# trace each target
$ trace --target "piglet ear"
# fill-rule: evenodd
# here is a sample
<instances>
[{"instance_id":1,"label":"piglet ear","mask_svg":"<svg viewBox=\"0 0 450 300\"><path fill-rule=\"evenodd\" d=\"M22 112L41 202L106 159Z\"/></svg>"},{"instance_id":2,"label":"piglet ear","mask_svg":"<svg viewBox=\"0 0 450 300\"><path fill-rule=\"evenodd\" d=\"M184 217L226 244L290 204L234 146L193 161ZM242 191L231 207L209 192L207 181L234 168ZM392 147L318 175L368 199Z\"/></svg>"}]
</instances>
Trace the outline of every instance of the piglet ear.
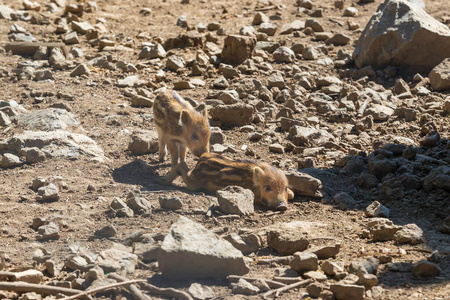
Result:
<instances>
[{"instance_id":1,"label":"piglet ear","mask_svg":"<svg viewBox=\"0 0 450 300\"><path fill-rule=\"evenodd\" d=\"M202 113L205 119L206 118L208 117L208 112L206 106L205 106L202 112Z\"/></svg>"},{"instance_id":2,"label":"piglet ear","mask_svg":"<svg viewBox=\"0 0 450 300\"><path fill-rule=\"evenodd\" d=\"M254 167L253 170L253 182L255 186L259 186L262 176L264 176L264 171L259 167Z\"/></svg>"},{"instance_id":3,"label":"piglet ear","mask_svg":"<svg viewBox=\"0 0 450 300\"><path fill-rule=\"evenodd\" d=\"M184 110L181 113L180 120L181 118L181 122L183 125L187 125L191 123L192 121L191 115L190 115L188 111Z\"/></svg>"}]
</instances>

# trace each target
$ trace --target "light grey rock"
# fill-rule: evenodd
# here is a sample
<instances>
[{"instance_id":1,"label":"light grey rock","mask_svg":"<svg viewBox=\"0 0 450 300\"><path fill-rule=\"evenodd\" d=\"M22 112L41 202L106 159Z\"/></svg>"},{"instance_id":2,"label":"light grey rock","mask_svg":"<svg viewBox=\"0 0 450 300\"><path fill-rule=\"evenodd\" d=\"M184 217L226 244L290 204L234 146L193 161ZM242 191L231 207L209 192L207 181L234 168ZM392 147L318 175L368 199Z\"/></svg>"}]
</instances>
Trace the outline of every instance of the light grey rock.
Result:
<instances>
[{"instance_id":1,"label":"light grey rock","mask_svg":"<svg viewBox=\"0 0 450 300\"><path fill-rule=\"evenodd\" d=\"M320 55L317 49L311 46L305 46L302 52L302 57L307 60L316 60L318 59Z\"/></svg>"},{"instance_id":2,"label":"light grey rock","mask_svg":"<svg viewBox=\"0 0 450 300\"><path fill-rule=\"evenodd\" d=\"M133 253L137 255L141 260L148 262L157 260L157 256L162 246L157 243L133 243Z\"/></svg>"},{"instance_id":3,"label":"light grey rock","mask_svg":"<svg viewBox=\"0 0 450 300\"><path fill-rule=\"evenodd\" d=\"M36 81L51 80L55 79L53 77L53 73L49 70L39 70L34 73L34 80Z\"/></svg>"},{"instance_id":4,"label":"light grey rock","mask_svg":"<svg viewBox=\"0 0 450 300\"><path fill-rule=\"evenodd\" d=\"M291 23L285 24L281 27L280 32L280 34L289 34L293 32L293 31L297 31L301 30L305 28L305 21L300 20L296 20Z\"/></svg>"},{"instance_id":5,"label":"light grey rock","mask_svg":"<svg viewBox=\"0 0 450 300\"><path fill-rule=\"evenodd\" d=\"M52 48L52 49L50 53L49 62L50 65L54 65L65 62L66 58L61 49L62 48L56 47Z\"/></svg>"},{"instance_id":6,"label":"light grey rock","mask_svg":"<svg viewBox=\"0 0 450 300\"><path fill-rule=\"evenodd\" d=\"M25 162L22 160L17 156L11 153L4 153L1 157L0 166L3 168L10 168L19 166L23 164Z\"/></svg>"},{"instance_id":7,"label":"light grey rock","mask_svg":"<svg viewBox=\"0 0 450 300\"><path fill-rule=\"evenodd\" d=\"M395 241L402 244L404 243L408 243L413 245L417 244L422 243L424 242L424 238L422 229L415 224L409 224L402 226L402 228L395 233L394 237Z\"/></svg>"},{"instance_id":8,"label":"light grey rock","mask_svg":"<svg viewBox=\"0 0 450 300\"><path fill-rule=\"evenodd\" d=\"M208 286L202 285L198 283L193 283L189 286L188 290L189 294L196 300L199 300L212 299L216 296L213 290Z\"/></svg>"},{"instance_id":9,"label":"light grey rock","mask_svg":"<svg viewBox=\"0 0 450 300\"><path fill-rule=\"evenodd\" d=\"M292 269L299 273L302 273L310 271L316 271L318 268L318 259L316 255L312 253L308 252L297 252L293 254L294 258L290 262L289 264Z\"/></svg>"},{"instance_id":10,"label":"light grey rock","mask_svg":"<svg viewBox=\"0 0 450 300\"><path fill-rule=\"evenodd\" d=\"M324 274L320 272L316 271L308 271L303 274L303 277L308 278L310 278L317 282L319 282L327 280L327 276Z\"/></svg>"},{"instance_id":11,"label":"light grey rock","mask_svg":"<svg viewBox=\"0 0 450 300\"><path fill-rule=\"evenodd\" d=\"M66 129L69 127L76 127L80 125L80 123L77 119L75 115L71 113L64 109L52 108L46 108L48 109L43 109L20 114L14 117L17 123L24 125L29 128L33 130L38 130L51 131L61 129Z\"/></svg>"},{"instance_id":12,"label":"light grey rock","mask_svg":"<svg viewBox=\"0 0 450 300\"><path fill-rule=\"evenodd\" d=\"M37 163L45 160L46 158L46 156L44 152L42 151L37 147L32 147L28 148L22 148L21 154L22 153L25 157L25 159L27 163Z\"/></svg>"},{"instance_id":13,"label":"light grey rock","mask_svg":"<svg viewBox=\"0 0 450 300\"><path fill-rule=\"evenodd\" d=\"M252 295L257 295L255 294L259 293L259 288L256 287L244 279L242 278L240 278L237 283L231 283L231 287L232 291L233 294Z\"/></svg>"},{"instance_id":14,"label":"light grey rock","mask_svg":"<svg viewBox=\"0 0 450 300\"><path fill-rule=\"evenodd\" d=\"M261 23L259 28L258 31L266 34L269 36L271 36L275 35L276 31L277 31L278 27L276 24L270 23Z\"/></svg>"},{"instance_id":15,"label":"light grey rock","mask_svg":"<svg viewBox=\"0 0 450 300\"><path fill-rule=\"evenodd\" d=\"M349 299L356 300L363 300L365 296L365 289L363 286L346 284L338 283L334 284L331 284L330 289L333 293L336 299L339 300L345 300Z\"/></svg>"},{"instance_id":16,"label":"light grey rock","mask_svg":"<svg viewBox=\"0 0 450 300\"><path fill-rule=\"evenodd\" d=\"M224 43L221 55L221 62L228 64L240 64L246 60L246 59L251 58L252 54L256 44L256 37L250 37L238 35L230 35L225 38Z\"/></svg>"},{"instance_id":17,"label":"light grey rock","mask_svg":"<svg viewBox=\"0 0 450 300\"><path fill-rule=\"evenodd\" d=\"M4 19L11 20L11 13L15 12L14 11L13 9L6 5L0 5L0 19Z\"/></svg>"},{"instance_id":18,"label":"light grey rock","mask_svg":"<svg viewBox=\"0 0 450 300\"><path fill-rule=\"evenodd\" d=\"M339 252L340 250L341 244L336 244L334 245L319 246L311 247L308 251L315 254L316 254L319 259L328 259L328 258L336 256Z\"/></svg>"},{"instance_id":19,"label":"light grey rock","mask_svg":"<svg viewBox=\"0 0 450 300\"><path fill-rule=\"evenodd\" d=\"M37 191L38 195L37 200L42 201L55 201L59 200L60 196L59 195L59 191L58 187L54 184L53 183L49 183L48 185L40 187Z\"/></svg>"},{"instance_id":20,"label":"light grey rock","mask_svg":"<svg viewBox=\"0 0 450 300\"><path fill-rule=\"evenodd\" d=\"M315 32L324 32L324 30L323 26L318 19L310 18L305 21L305 27L310 28Z\"/></svg>"},{"instance_id":21,"label":"light grey rock","mask_svg":"<svg viewBox=\"0 0 450 300\"><path fill-rule=\"evenodd\" d=\"M246 215L250 215L254 213L254 195L252 191L239 186L229 186L217 191L217 196L220 209L223 213L227 214Z\"/></svg>"},{"instance_id":22,"label":"light grey rock","mask_svg":"<svg viewBox=\"0 0 450 300\"><path fill-rule=\"evenodd\" d=\"M83 64L80 64L76 67L75 68L70 74L70 76L75 77L83 75L88 75L90 74L90 70L88 66L87 65L82 63Z\"/></svg>"},{"instance_id":23,"label":"light grey rock","mask_svg":"<svg viewBox=\"0 0 450 300\"><path fill-rule=\"evenodd\" d=\"M108 225L100 229L95 231L94 234L95 236L103 238L107 238L115 236L117 233L117 229L112 225Z\"/></svg>"},{"instance_id":24,"label":"light grey rock","mask_svg":"<svg viewBox=\"0 0 450 300\"><path fill-rule=\"evenodd\" d=\"M356 202L349 194L345 192L341 192L333 196L333 201L338 205L340 209L350 209L355 208L356 204Z\"/></svg>"},{"instance_id":25,"label":"light grey rock","mask_svg":"<svg viewBox=\"0 0 450 300\"><path fill-rule=\"evenodd\" d=\"M431 87L436 91L440 91L449 90L450 88L450 75L448 71L450 68L450 58L447 58L433 68L429 74L428 77L430 80ZM448 37L449 41L448 43L450 46L450 31L449 29Z\"/></svg>"},{"instance_id":26,"label":"light grey rock","mask_svg":"<svg viewBox=\"0 0 450 300\"><path fill-rule=\"evenodd\" d=\"M387 106L379 104L372 104L365 110L364 115L365 116L372 115L375 121L385 121L389 119L389 117L393 115L395 111L391 108Z\"/></svg>"},{"instance_id":27,"label":"light grey rock","mask_svg":"<svg viewBox=\"0 0 450 300\"><path fill-rule=\"evenodd\" d=\"M94 267L90 269L86 272L85 279L86 281L91 282L92 282L98 279L104 279L105 277L105 273L103 269L99 266L94 266Z\"/></svg>"},{"instance_id":28,"label":"light grey rock","mask_svg":"<svg viewBox=\"0 0 450 300\"><path fill-rule=\"evenodd\" d=\"M299 251L303 251L307 249L309 244L309 241L303 232L299 231L300 232L293 232L281 230L270 230L267 235L267 241L270 247L278 253L282 255L291 255Z\"/></svg>"},{"instance_id":29,"label":"light grey rock","mask_svg":"<svg viewBox=\"0 0 450 300\"><path fill-rule=\"evenodd\" d=\"M165 50L162 45L158 44L157 44L153 46L147 46L142 49L138 57L140 59L150 59L161 58L165 58L167 54Z\"/></svg>"},{"instance_id":30,"label":"light grey rock","mask_svg":"<svg viewBox=\"0 0 450 300\"><path fill-rule=\"evenodd\" d=\"M52 222L49 222L48 224L40 226L38 229L38 234L37 239L40 240L52 240L59 239L59 229L58 225Z\"/></svg>"},{"instance_id":31,"label":"light grey rock","mask_svg":"<svg viewBox=\"0 0 450 300\"><path fill-rule=\"evenodd\" d=\"M426 260L421 261L415 265L412 271L413 276L418 277L425 277L423 278L430 277L435 277L440 275L442 271L441 270L437 265L433 263Z\"/></svg>"},{"instance_id":32,"label":"light grey rock","mask_svg":"<svg viewBox=\"0 0 450 300\"><path fill-rule=\"evenodd\" d=\"M186 67L185 66L185 62L183 57L175 55L173 55L169 57L166 62L166 66L169 70L173 71L177 71L178 69Z\"/></svg>"},{"instance_id":33,"label":"light grey rock","mask_svg":"<svg viewBox=\"0 0 450 300\"><path fill-rule=\"evenodd\" d=\"M377 201L375 201L367 207L365 211L366 216L371 217L384 217L388 218L390 213L389 209Z\"/></svg>"},{"instance_id":34,"label":"light grey rock","mask_svg":"<svg viewBox=\"0 0 450 300\"><path fill-rule=\"evenodd\" d=\"M375 218L370 220L368 224L368 228L370 232L371 239L374 241L384 241L393 240L396 232L401 229L401 226L397 226L393 224L393 222L387 219L383 218Z\"/></svg>"},{"instance_id":35,"label":"light grey rock","mask_svg":"<svg viewBox=\"0 0 450 300\"><path fill-rule=\"evenodd\" d=\"M222 126L241 126L249 124L253 121L254 115L254 108L252 105L241 103L240 102L235 104L229 105L218 105L210 110L212 120L220 122Z\"/></svg>"},{"instance_id":36,"label":"light grey rock","mask_svg":"<svg viewBox=\"0 0 450 300\"><path fill-rule=\"evenodd\" d=\"M134 212L125 202L120 199L116 197L117 198L114 198L110 205L111 208L115 213L118 217L130 217L134 216Z\"/></svg>"},{"instance_id":37,"label":"light grey rock","mask_svg":"<svg viewBox=\"0 0 450 300\"><path fill-rule=\"evenodd\" d=\"M254 234L245 234L241 236L235 233L233 233L228 235L224 236L224 239L230 242L235 248L239 250L245 255L258 251L262 246L263 242L262 244L261 238L258 235Z\"/></svg>"},{"instance_id":38,"label":"light grey rock","mask_svg":"<svg viewBox=\"0 0 450 300\"><path fill-rule=\"evenodd\" d=\"M359 11L358 10L356 7L349 7L345 8L345 9L343 13L343 16L354 17L358 16Z\"/></svg>"},{"instance_id":39,"label":"light grey rock","mask_svg":"<svg viewBox=\"0 0 450 300\"><path fill-rule=\"evenodd\" d=\"M133 155L141 155L151 153L155 153L159 150L159 145L157 133L154 131L146 131L143 133L139 133L132 136L128 148Z\"/></svg>"},{"instance_id":40,"label":"light grey rock","mask_svg":"<svg viewBox=\"0 0 450 300\"><path fill-rule=\"evenodd\" d=\"M219 77L213 81L213 87L216 88L221 89L225 89L229 87L229 84L226 78L222 76Z\"/></svg>"},{"instance_id":41,"label":"light grey rock","mask_svg":"<svg viewBox=\"0 0 450 300\"><path fill-rule=\"evenodd\" d=\"M138 192L131 191L127 196L126 202L127 204L135 213L140 214L148 212L152 210L152 205L148 200L141 196L141 195L138 190Z\"/></svg>"},{"instance_id":42,"label":"light grey rock","mask_svg":"<svg viewBox=\"0 0 450 300\"><path fill-rule=\"evenodd\" d=\"M87 269L88 264L87 260L84 257L77 255L73 256L68 257L64 263L64 266L70 270L74 271L78 270L83 271L88 271L88 267Z\"/></svg>"},{"instance_id":43,"label":"light grey rock","mask_svg":"<svg viewBox=\"0 0 450 300\"><path fill-rule=\"evenodd\" d=\"M178 221L171 226L169 234L165 237L158 256L158 260L159 268L164 276L175 280L179 279L216 278L224 279L227 275L243 275L249 272L249 268L245 264L243 255L228 242L219 238L212 232L185 217L181 217Z\"/></svg>"},{"instance_id":44,"label":"light grey rock","mask_svg":"<svg viewBox=\"0 0 450 300\"><path fill-rule=\"evenodd\" d=\"M7 126L11 124L11 120L10 120L9 116L2 111L0 111L0 126Z\"/></svg>"},{"instance_id":45,"label":"light grey rock","mask_svg":"<svg viewBox=\"0 0 450 300\"><path fill-rule=\"evenodd\" d=\"M332 276L334 276L343 272L345 272L344 271L343 267L334 262L332 262L327 260L322 262L321 267L322 271L327 275Z\"/></svg>"},{"instance_id":46,"label":"light grey rock","mask_svg":"<svg viewBox=\"0 0 450 300\"><path fill-rule=\"evenodd\" d=\"M268 82L268 86L272 88L272 87L276 87L280 89L284 89L286 85L283 77L281 73L276 72L276 73L271 74L267 80Z\"/></svg>"},{"instance_id":47,"label":"light grey rock","mask_svg":"<svg viewBox=\"0 0 450 300\"><path fill-rule=\"evenodd\" d=\"M90 30L95 30L94 26L87 22L82 22L72 21L71 24L71 29L76 32L81 34L85 34Z\"/></svg>"},{"instance_id":48,"label":"light grey rock","mask_svg":"<svg viewBox=\"0 0 450 300\"><path fill-rule=\"evenodd\" d=\"M269 17L262 12L257 12L254 17L252 23L254 25L260 25L262 23L266 23L270 21Z\"/></svg>"},{"instance_id":49,"label":"light grey rock","mask_svg":"<svg viewBox=\"0 0 450 300\"><path fill-rule=\"evenodd\" d=\"M256 44L255 49L258 50L262 50L272 53L280 47L280 43L276 42L266 41L258 41Z\"/></svg>"},{"instance_id":50,"label":"light grey rock","mask_svg":"<svg viewBox=\"0 0 450 300\"><path fill-rule=\"evenodd\" d=\"M112 272L117 272L125 274L133 274L138 263L138 259L137 255L122 250L116 249L114 247L109 249L101 251L97 257L95 263L99 265L104 271L109 273Z\"/></svg>"},{"instance_id":51,"label":"light grey rock","mask_svg":"<svg viewBox=\"0 0 450 300\"><path fill-rule=\"evenodd\" d=\"M132 87L139 82L139 75L130 75L132 76L128 76L122 79L119 79L117 85L119 87Z\"/></svg>"},{"instance_id":52,"label":"light grey rock","mask_svg":"<svg viewBox=\"0 0 450 300\"><path fill-rule=\"evenodd\" d=\"M20 153L23 148L37 147L44 152L47 157L52 157L63 156L70 157L82 155L87 155L99 161L105 160L103 151L92 139L84 135L60 130L46 132L42 131L24 131L23 133L14 135L10 140L10 144L14 151ZM12 141L17 141L17 144L11 144Z\"/></svg>"},{"instance_id":53,"label":"light grey rock","mask_svg":"<svg viewBox=\"0 0 450 300\"><path fill-rule=\"evenodd\" d=\"M222 145L225 141L226 137L223 133L221 128L220 127L212 126L210 129L211 134L210 139L210 144L215 145L213 144L218 144Z\"/></svg>"},{"instance_id":54,"label":"light grey rock","mask_svg":"<svg viewBox=\"0 0 450 300\"><path fill-rule=\"evenodd\" d=\"M165 196L163 195L159 197L159 201L161 208L166 209L174 210L181 209L183 205L181 200L179 197L173 196Z\"/></svg>"},{"instance_id":55,"label":"light grey rock","mask_svg":"<svg viewBox=\"0 0 450 300\"><path fill-rule=\"evenodd\" d=\"M32 269L28 269L28 270L16 272L12 273L14 274L12 280L13 281L23 282L35 284L40 284L43 280L44 276L42 272L37 270Z\"/></svg>"},{"instance_id":56,"label":"light grey rock","mask_svg":"<svg viewBox=\"0 0 450 300\"><path fill-rule=\"evenodd\" d=\"M359 68L370 65L375 66L395 65L400 66L408 66L424 70L430 70L449 56L450 42L450 29L429 15L423 10L417 6L405 0L386 0L379 7L367 24L358 41L353 55L355 60L355 64ZM403 17L398 18L399 14ZM413 51L414 55L410 55Z\"/></svg>"},{"instance_id":57,"label":"light grey rock","mask_svg":"<svg viewBox=\"0 0 450 300\"><path fill-rule=\"evenodd\" d=\"M289 171L284 173L288 179L291 189L295 194L304 196L315 197L319 197L319 198L323 197L322 190L322 182L318 179L310 175L297 171Z\"/></svg>"},{"instance_id":58,"label":"light grey rock","mask_svg":"<svg viewBox=\"0 0 450 300\"><path fill-rule=\"evenodd\" d=\"M325 39L325 44L328 45L332 44L332 45L336 46L340 46L345 45L349 43L351 39L350 37L344 34L340 33L336 33L331 37L326 40Z\"/></svg>"},{"instance_id":59,"label":"light grey rock","mask_svg":"<svg viewBox=\"0 0 450 300\"><path fill-rule=\"evenodd\" d=\"M224 90L223 92L219 94L218 99L222 101L226 104L233 104L238 102L239 100L239 94L234 90Z\"/></svg>"},{"instance_id":60,"label":"light grey rock","mask_svg":"<svg viewBox=\"0 0 450 300\"><path fill-rule=\"evenodd\" d=\"M186 28L188 26L187 17L186 15L181 15L177 21L176 25L180 27Z\"/></svg>"},{"instance_id":61,"label":"light grey rock","mask_svg":"<svg viewBox=\"0 0 450 300\"><path fill-rule=\"evenodd\" d=\"M288 138L291 139L295 146L305 146L307 145L312 146L320 146L325 143L330 141L334 141L335 137L327 131L325 130L307 127L295 125L289 129L289 133Z\"/></svg>"},{"instance_id":62,"label":"light grey rock","mask_svg":"<svg viewBox=\"0 0 450 300\"><path fill-rule=\"evenodd\" d=\"M274 60L278 63L287 62L285 63L290 63L294 62L295 58L295 54L294 51L287 47L283 46L281 47L280 47L273 52L273 56Z\"/></svg>"},{"instance_id":63,"label":"light grey rock","mask_svg":"<svg viewBox=\"0 0 450 300\"><path fill-rule=\"evenodd\" d=\"M64 37L64 43L67 44L79 44L80 42L80 40L78 36L77 32L73 31L69 33Z\"/></svg>"}]
</instances>

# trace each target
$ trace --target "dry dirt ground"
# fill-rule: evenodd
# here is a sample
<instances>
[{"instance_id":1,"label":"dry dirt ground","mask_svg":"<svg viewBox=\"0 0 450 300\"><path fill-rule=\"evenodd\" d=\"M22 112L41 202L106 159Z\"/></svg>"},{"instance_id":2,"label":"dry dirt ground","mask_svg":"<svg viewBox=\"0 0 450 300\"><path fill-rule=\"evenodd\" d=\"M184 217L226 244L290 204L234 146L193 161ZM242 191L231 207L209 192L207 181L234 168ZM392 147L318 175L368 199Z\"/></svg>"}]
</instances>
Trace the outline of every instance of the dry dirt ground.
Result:
<instances>
[{"instance_id":1,"label":"dry dirt ground","mask_svg":"<svg viewBox=\"0 0 450 300\"><path fill-rule=\"evenodd\" d=\"M92 67L90 75L75 78L69 76L70 70L53 70L54 81L15 80L12 75L0 78L0 100L15 100L29 110L38 110L63 101L72 108L72 113L81 121L81 127L73 130L90 136L104 150L105 162L96 162L84 156L68 158L52 158L36 164L27 164L11 169L0 169L0 251L10 257L6 264L8 270L21 269L33 266L32 256L36 249L45 248L56 261L62 261L71 254L70 246L77 245L95 253L111 247L113 243L135 232L166 233L171 225L179 216L176 212L162 211L126 218L109 217L109 203L116 197L124 199L129 190L140 190L155 207L159 207L158 198L161 194L179 196L184 204L183 211L191 212L196 209L207 209L214 197L185 190L180 180L171 187L158 185L154 180L169 170L169 165L159 163L157 153L135 157L127 149L132 133L154 128L151 108L131 107L129 99L124 96L125 89L116 86L116 81L128 74ZM380 270L377 284L385 289L380 299L450 299L450 238L438 230L449 211L449 200L438 205L426 203L429 195L423 192L412 196L409 203L388 203L391 213L390 219L396 224L417 223L423 230L427 242L414 246L396 244L392 242L371 242L360 235L367 221L363 211L373 200L370 190L354 188L351 184L353 178L340 175L323 182L327 189L323 200L296 197L284 214L272 214L258 208L253 216L234 220L224 220L191 213L188 217L212 229L226 227L230 233L246 228L256 230L273 224L298 220L324 222L331 237L343 245L335 260L348 263L354 260L387 254L392 256L394 261L416 262L427 257L433 250L439 250L443 257L439 265L443 271L441 276L429 279L414 278L410 273L393 273ZM107 0L97 1L98 11L84 15L83 19L94 24L97 17L105 18L108 38L129 48L111 52L113 59L137 64L142 42L164 40L184 32L176 23L179 16L185 14L191 27L200 23L219 22L228 34L236 34L243 25L251 25L257 1L190 1L188 5L179 0L137 1ZM274 154L269 152L267 142L252 143L239 129L224 128L227 144L238 150L229 156L256 159L268 162L285 170L297 168L298 153ZM353 5L359 9L359 15L351 19L360 24L360 30L348 30L342 11L334 8L333 1L313 0L315 7L324 9L324 17L319 19L326 31L346 33L354 42L381 1L361 5L355 1L345 1L345 6ZM8 42L8 33L13 22L25 28L39 41L60 41L63 36L55 34L55 24L38 25L27 22L0 19L0 41L3 46ZM60 191L60 201L44 203L37 202L31 184L35 177L49 178L60 175L67 184L67 189ZM39 242L31 225L35 217L57 220L60 227L60 238L53 241ZM303 13L297 14L297 7L290 1L276 1L286 6L265 11L268 16L277 16L272 22L281 25L297 18L304 19L309 17ZM341 191L347 192L357 199L359 209L342 210L332 204L329 198ZM450 14L449 0L426 0L426 11L439 20ZM32 58L14 55L1 49L0 54L0 66L12 72L19 62L32 60ZM320 75L338 75L337 69L317 65L312 61L298 59L294 63ZM184 96L203 102L214 78L202 77L207 86L179 92ZM271 40L279 40L288 45L299 42L320 45L309 36L296 37L292 35L282 36L276 34ZM249 276L272 278L276 266L263 266L252 264ZM214 288L217 298L226 299L233 297L225 282L201 282ZM113 239L94 239L93 232L111 224L118 230ZM84 57L73 60L83 62L99 54L98 48L90 46L82 35L80 47L84 50ZM334 161L318 155L315 168L334 172ZM158 66L150 66L137 72L142 80L153 82ZM155 268L142 266L130 278L146 278L156 275ZM179 74L168 71L166 82L149 84L149 87L172 86L172 81L190 73ZM1 138L7 138L24 129L14 125L0 128ZM195 50L184 48L170 51L191 60L195 58ZM292 290L281 295L280 299L300 299L305 290ZM254 126L261 131L275 130L279 125L275 121ZM158 283L164 286L175 286L186 289L191 282L177 283L168 280ZM345 46L330 48L331 58L342 48L352 52L355 46L351 43ZM394 79L374 78L376 82L388 88L393 86ZM265 248L252 257L276 255L273 251ZM255 154L252 158L239 150L245 143ZM393 133L396 129L388 123L380 123L386 133ZM73 95L73 100L58 99L57 92ZM36 91L44 92L43 101L36 101L32 95ZM19 1L4 1L16 10L22 7ZM151 9L149 16L139 13L144 6ZM268 59L275 69L282 69L283 65ZM330 130L340 125L323 120ZM363 150L370 154L373 150L371 145L365 145ZM143 40L136 38L140 33L147 33L148 38ZM417 141L419 137L405 132L404 135ZM188 164L194 165L193 156L188 153ZM449 122L448 116L442 116L441 125ZM281 144L285 144L285 135L278 134ZM131 298L125 292L113 297ZM220 36L218 45L221 49L224 36ZM59 13L49 14L51 19L58 17ZM448 132L441 132L442 137L450 137ZM254 79L266 76L253 74ZM58 279L62 279L66 273L62 272ZM314 116L304 112L301 116ZM410 83L411 77L404 77Z\"/></svg>"}]
</instances>

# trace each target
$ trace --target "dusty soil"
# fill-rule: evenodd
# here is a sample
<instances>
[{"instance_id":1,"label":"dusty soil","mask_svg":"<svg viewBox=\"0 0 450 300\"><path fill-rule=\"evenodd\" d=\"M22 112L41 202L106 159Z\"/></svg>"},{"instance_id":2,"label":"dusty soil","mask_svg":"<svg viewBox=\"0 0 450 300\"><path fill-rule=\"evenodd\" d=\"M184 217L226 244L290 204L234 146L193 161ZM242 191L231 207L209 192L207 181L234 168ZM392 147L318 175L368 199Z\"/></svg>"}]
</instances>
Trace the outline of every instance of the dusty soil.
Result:
<instances>
[{"instance_id":1,"label":"dusty soil","mask_svg":"<svg viewBox=\"0 0 450 300\"><path fill-rule=\"evenodd\" d=\"M106 158L104 162L98 162L83 156L68 158L52 158L40 163L9 169L0 169L0 197L1 251L9 257L6 266L8 270L18 270L36 265L32 259L35 249L43 248L50 252L56 261L62 261L71 254L70 246L76 245L94 252L110 248L112 244L135 232L165 233L179 215L173 212L160 211L128 218L109 217L109 203L116 197L124 199L129 190L140 190L157 209L159 194L176 195L184 202L183 211L190 213L197 209L207 210L214 196L187 191L180 179L171 187L158 185L155 179L169 170L169 164L159 163L157 153L136 157L127 150L132 134L154 129L151 108L132 107L129 99L124 94L125 89L115 86L117 80L127 75L120 70L112 71L91 67L91 75L74 78L69 76L71 70L53 70L54 81L16 80L13 75L0 78L0 99L17 101L29 110L38 110L60 102L68 104L81 123L81 127L70 130L90 136L103 149ZM396 244L392 242L371 242L360 235L367 221L363 210L373 201L374 191L355 187L353 177L340 175L331 179L321 178L326 189L324 199L311 199L297 196L284 214L273 214L259 208L253 216L236 220L225 220L189 213L188 217L212 229L226 227L230 233L246 228L256 231L266 226L295 220L323 222L332 237L343 245L335 260L348 263L357 259L389 254L395 261L416 262L425 258L436 249L443 255L439 266L443 271L441 276L429 279L414 278L410 273L396 273L384 271L382 264L378 273L379 285L385 289L380 299L444 299L450 296L450 237L438 231L442 222L449 213L449 198L443 202L428 201L435 196L421 191L415 195L409 195L409 201L385 203L391 210L390 219L396 224L416 223L424 232L426 243L413 246ZM142 42L164 40L184 32L176 23L179 16L186 15L190 26L195 26L199 23L219 22L228 34L236 34L243 25L251 25L255 13L256 1L192 1L188 4L181 4L179 0L155 1L112 1L97 1L98 11L84 14L83 20L95 23L96 18L103 17L110 33L103 35L119 44L126 45L127 51L118 50L110 52L114 60L137 64ZM269 152L267 141L253 143L237 128L223 128L227 145L231 145L238 152L225 154L237 158L251 158L268 162L284 170L297 169L298 154L276 154ZM352 19L360 24L360 30L348 30L346 23L349 18L342 16L342 11L334 8L333 1L314 0L315 7L323 8L324 16L319 19L326 31L344 33L356 41L369 18L381 1L367 4L346 1L345 6L353 5L359 9L359 15ZM35 177L49 178L60 175L67 184L67 189L60 191L61 200L42 204L35 200L36 194L30 187ZM54 33L55 24L42 25L0 19L0 43L6 45L11 25L15 23L27 29L39 41L61 41L62 36ZM60 238L53 241L39 242L31 225L35 217L57 220L60 227ZM290 1L276 1L286 6L265 11L268 16L277 16L272 21L280 26L297 18L305 20L308 16L303 13L297 14L297 7ZM149 82L148 87L172 86L172 82L190 75L189 69L178 73L167 71L167 80L159 84L153 79L160 66L150 65L138 72L140 78ZM359 209L342 210L332 204L331 197L342 190L349 193L357 200ZM428 0L426 11L439 20L450 14L447 0ZM338 75L338 69L318 65L313 61L297 59L295 64L319 75ZM0 50L0 66L12 72L19 62L33 60ZM317 46L324 43L312 40L310 36L295 37L291 34L282 36L277 34L269 39L288 45L301 42ZM207 85L192 90L180 91L181 95L203 102L214 78L202 77ZM249 276L272 278L276 265L264 266L252 264ZM212 287L219 299L232 298L227 282L201 282ZM317 154L315 168L338 174L333 160ZM278 122L254 125L260 131L275 131L275 138L283 145L287 143L285 134L277 132ZM93 232L111 224L117 229L117 235L110 239L93 239ZM93 47L81 36L84 57L73 60L83 62L100 54L98 47ZM157 274L157 269L151 265L139 268L130 278L148 278ZM195 58L196 49L182 48L169 50L189 61ZM409 83L412 78L399 72L400 76L390 79L372 78L376 82L389 89L401 75ZM1 128L1 138L7 138L23 130L22 126L14 125ZM438 116L442 137L448 138L449 116ZM385 134L398 133L396 127L388 122L376 124ZM292 290L279 297L283 299L300 299L305 290ZM340 48L352 52L355 46L351 43L345 46L329 47L329 57L335 56ZM158 284L186 289L191 282L176 283L164 279ZM250 257L277 256L271 249L264 248ZM329 131L343 124L335 124L317 115ZM35 91L48 92L39 103L32 95ZM399 134L418 141L421 137L405 130ZM57 92L73 95L73 101L57 98ZM2 1L16 9L22 8L18 1ZM246 144L255 155L250 157L240 149ZM269 61L275 69L282 70L284 65L275 63L270 57ZM373 151L372 144L366 144L362 150L368 154ZM295 116L299 118L313 116L313 112L304 112ZM139 12L145 7L152 8L148 17ZM47 13L52 21L62 13ZM139 33L148 33L148 39L137 39ZM188 164L194 165L193 156L188 153ZM224 36L219 36L218 48L222 47ZM252 78L264 79L265 75L252 74ZM232 86L239 83L239 79L229 82ZM68 273L62 272L57 279L62 279ZM124 291L119 297L131 298ZM288 88L293 79L287 78ZM352 79L342 78L350 84ZM445 94L435 93L444 99Z\"/></svg>"}]
</instances>

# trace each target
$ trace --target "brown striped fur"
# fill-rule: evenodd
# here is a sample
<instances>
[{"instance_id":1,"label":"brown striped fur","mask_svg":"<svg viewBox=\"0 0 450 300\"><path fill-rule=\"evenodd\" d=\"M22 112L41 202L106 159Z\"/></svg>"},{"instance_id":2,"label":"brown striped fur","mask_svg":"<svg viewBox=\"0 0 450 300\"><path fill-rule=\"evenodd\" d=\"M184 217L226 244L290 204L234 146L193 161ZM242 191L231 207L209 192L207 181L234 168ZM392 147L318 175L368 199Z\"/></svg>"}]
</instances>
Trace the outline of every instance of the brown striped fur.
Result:
<instances>
[{"instance_id":1,"label":"brown striped fur","mask_svg":"<svg viewBox=\"0 0 450 300\"><path fill-rule=\"evenodd\" d=\"M189 190L204 190L214 194L218 190L230 185L237 185L252 190L255 196L255 202L271 209L283 210L287 210L288 199L292 199L294 196L293 192L288 188L288 181L283 172L265 163L260 163L247 160L235 160L216 154L210 153L206 153L201 156L194 169L190 171L186 163L181 163L174 167L164 179L165 184L170 184L180 174Z\"/></svg>"},{"instance_id":2,"label":"brown striped fur","mask_svg":"<svg viewBox=\"0 0 450 300\"><path fill-rule=\"evenodd\" d=\"M155 121L159 139L159 157L160 161L164 161L166 153L166 144L171 157L171 162L173 168L179 161L184 162L186 157L187 147L195 156L199 157L204 153L209 151L210 128L208 121L206 107L201 113L196 111L190 104L174 91L168 90L164 90L159 92L155 99L153 109Z\"/></svg>"}]
</instances>

